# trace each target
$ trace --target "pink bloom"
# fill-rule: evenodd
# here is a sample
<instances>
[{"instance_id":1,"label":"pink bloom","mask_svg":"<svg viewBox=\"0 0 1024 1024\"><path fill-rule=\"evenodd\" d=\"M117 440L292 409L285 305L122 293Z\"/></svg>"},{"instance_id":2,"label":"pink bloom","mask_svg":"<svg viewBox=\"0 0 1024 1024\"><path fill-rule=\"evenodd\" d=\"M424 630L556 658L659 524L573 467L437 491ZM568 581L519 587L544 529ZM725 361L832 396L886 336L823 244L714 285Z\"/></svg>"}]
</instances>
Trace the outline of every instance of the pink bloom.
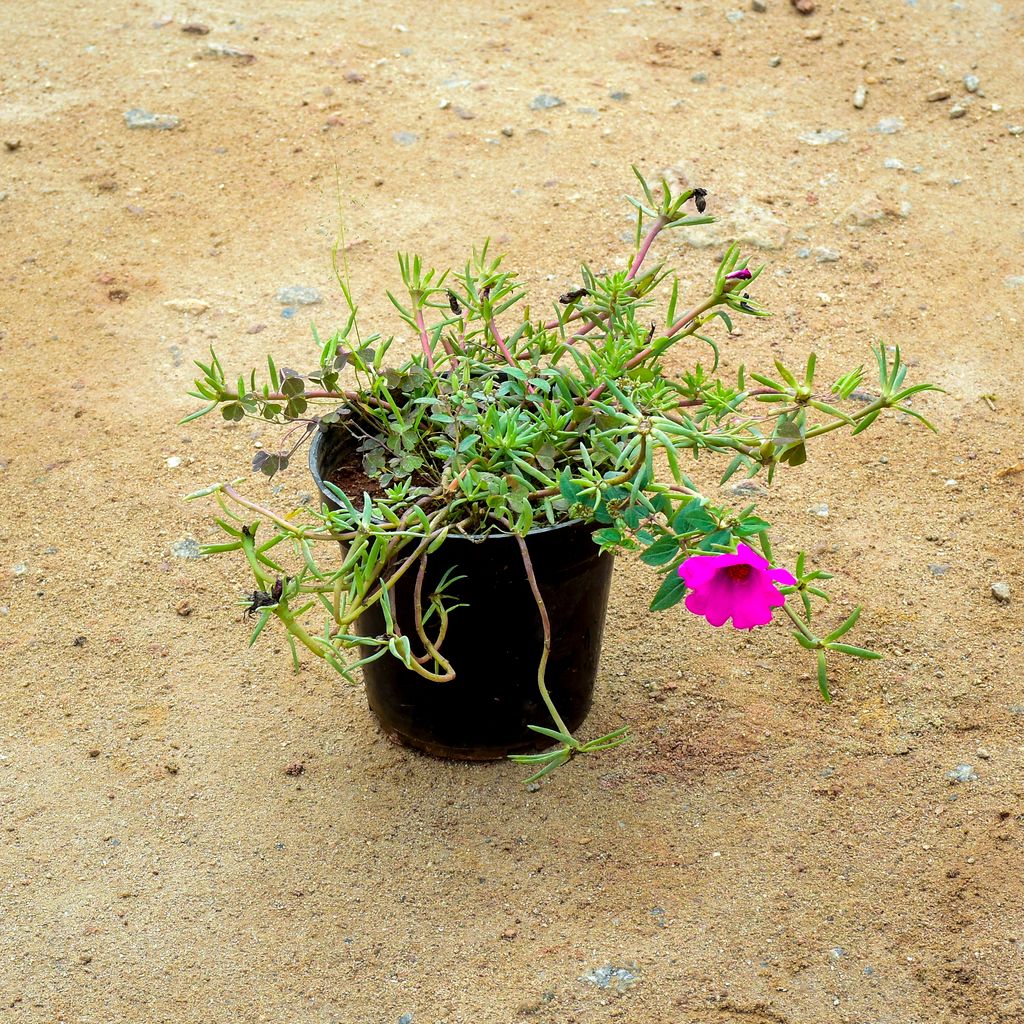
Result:
<instances>
[{"instance_id":1,"label":"pink bloom","mask_svg":"<svg viewBox=\"0 0 1024 1024\"><path fill-rule=\"evenodd\" d=\"M744 268L733 272L726 275L725 280L736 281L748 280L752 278L752 272L748 269Z\"/></svg>"},{"instance_id":2,"label":"pink bloom","mask_svg":"<svg viewBox=\"0 0 1024 1024\"><path fill-rule=\"evenodd\" d=\"M736 554L721 554L689 557L680 565L678 572L690 591L685 598L686 608L695 614L703 616L714 626L721 627L731 616L735 629L748 629L771 622L773 609L785 604L785 598L777 589L777 585L794 585L798 582L787 570L771 567L768 561L745 544L739 543Z\"/></svg>"}]
</instances>

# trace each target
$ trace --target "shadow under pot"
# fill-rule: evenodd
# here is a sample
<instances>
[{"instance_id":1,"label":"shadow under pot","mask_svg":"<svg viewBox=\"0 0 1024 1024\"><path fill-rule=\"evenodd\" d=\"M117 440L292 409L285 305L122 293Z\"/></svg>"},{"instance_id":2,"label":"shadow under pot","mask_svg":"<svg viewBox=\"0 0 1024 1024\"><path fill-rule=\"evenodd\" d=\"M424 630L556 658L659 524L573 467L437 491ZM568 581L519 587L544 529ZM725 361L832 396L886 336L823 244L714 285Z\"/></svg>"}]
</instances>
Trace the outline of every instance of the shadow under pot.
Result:
<instances>
[{"instance_id":1,"label":"shadow under pot","mask_svg":"<svg viewBox=\"0 0 1024 1024\"><path fill-rule=\"evenodd\" d=\"M428 557L422 589L425 601L446 574L461 578L445 587L446 605L455 605L440 653L450 662L456 677L448 682L431 682L409 669L389 652L361 669L369 706L385 733L395 741L431 755L464 760L490 760L551 747L552 741L529 730L528 725L554 726L537 688L537 670L543 647L543 627L514 535L490 533L484 536L451 535ZM545 679L554 704L571 732L581 726L591 707L611 580L613 555L602 554L591 538L594 526L579 521L530 531L525 540L550 621L552 639ZM323 482L330 481L361 507L365 490L375 485L363 474L360 457L346 428L319 430L310 445L309 467L322 499L333 510L340 506ZM394 586L391 602L395 623L412 644L414 656L422 653L414 612L415 569L409 569ZM383 636L387 629L378 603L356 620L359 636ZM363 648L364 657L376 649Z\"/></svg>"}]
</instances>

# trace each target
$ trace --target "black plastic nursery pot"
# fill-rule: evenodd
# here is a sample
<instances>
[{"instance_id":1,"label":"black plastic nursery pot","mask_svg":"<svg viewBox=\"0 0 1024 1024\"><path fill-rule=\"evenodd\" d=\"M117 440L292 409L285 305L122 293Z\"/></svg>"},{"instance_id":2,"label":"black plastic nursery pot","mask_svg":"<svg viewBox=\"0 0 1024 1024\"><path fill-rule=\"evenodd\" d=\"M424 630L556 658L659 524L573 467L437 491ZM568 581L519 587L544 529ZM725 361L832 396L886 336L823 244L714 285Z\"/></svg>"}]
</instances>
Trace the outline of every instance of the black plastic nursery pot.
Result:
<instances>
[{"instance_id":1,"label":"black plastic nursery pot","mask_svg":"<svg viewBox=\"0 0 1024 1024\"><path fill-rule=\"evenodd\" d=\"M462 578L444 590L448 600L462 605L451 612L449 628L441 650L456 672L454 680L436 684L408 669L389 653L362 668L368 704L386 734L397 742L435 756L467 760L489 760L551 746L551 741L528 729L529 724L554 727L537 687L537 666L543 650L543 627L514 535L492 534L480 538L452 534L428 559L421 594L430 595L448 569ZM530 531L525 540L551 624L552 642L545 679L551 698L570 731L585 720L592 702L614 558L601 552L591 539L593 526L577 522ZM309 467L325 504L337 509L337 500L324 488L324 478L338 484L340 467L353 465L352 439L343 427L318 432L311 443ZM415 571L408 571L394 586L392 601L395 622L417 651L414 605ZM357 620L360 636L384 635L384 618L377 604ZM359 508L363 494L353 494L343 485Z\"/></svg>"}]
</instances>

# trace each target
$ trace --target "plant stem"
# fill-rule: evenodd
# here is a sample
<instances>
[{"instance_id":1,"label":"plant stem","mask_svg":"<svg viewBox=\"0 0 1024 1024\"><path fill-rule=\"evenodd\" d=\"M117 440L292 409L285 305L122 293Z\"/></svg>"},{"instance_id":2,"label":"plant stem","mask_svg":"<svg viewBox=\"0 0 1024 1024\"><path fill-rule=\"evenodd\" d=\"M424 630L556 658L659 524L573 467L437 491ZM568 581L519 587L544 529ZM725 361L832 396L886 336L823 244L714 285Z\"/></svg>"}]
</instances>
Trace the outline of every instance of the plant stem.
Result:
<instances>
[{"instance_id":1,"label":"plant stem","mask_svg":"<svg viewBox=\"0 0 1024 1024\"><path fill-rule=\"evenodd\" d=\"M633 280L638 272L654 241L667 222L663 216L659 216L655 221L651 229L643 241L639 249L627 274L627 280Z\"/></svg>"},{"instance_id":2,"label":"plant stem","mask_svg":"<svg viewBox=\"0 0 1024 1024\"><path fill-rule=\"evenodd\" d=\"M558 730L567 736L571 735L554 705L547 688L545 680L546 667L551 647L551 627L546 607L538 585L532 562L525 541L521 535L515 534L529 583L541 618L544 638L542 655L538 667L537 678L539 692Z\"/></svg>"},{"instance_id":3,"label":"plant stem","mask_svg":"<svg viewBox=\"0 0 1024 1024\"><path fill-rule=\"evenodd\" d=\"M488 318L488 327L505 360L509 365L516 366L516 361L508 349L502 336L494 320L493 313Z\"/></svg>"}]
</instances>

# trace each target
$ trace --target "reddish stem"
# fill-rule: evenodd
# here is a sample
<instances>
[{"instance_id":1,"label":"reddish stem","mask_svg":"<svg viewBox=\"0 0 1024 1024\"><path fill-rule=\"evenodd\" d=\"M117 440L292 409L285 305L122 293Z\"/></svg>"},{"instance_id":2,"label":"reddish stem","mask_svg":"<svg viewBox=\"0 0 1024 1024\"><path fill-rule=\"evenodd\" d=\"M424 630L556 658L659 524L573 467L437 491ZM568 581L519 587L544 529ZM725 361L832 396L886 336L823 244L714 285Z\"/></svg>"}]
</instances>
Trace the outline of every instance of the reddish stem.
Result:
<instances>
[{"instance_id":1,"label":"reddish stem","mask_svg":"<svg viewBox=\"0 0 1024 1024\"><path fill-rule=\"evenodd\" d=\"M488 326L504 358L509 365L516 366L516 361L507 347L499 331L492 315L488 318Z\"/></svg>"},{"instance_id":2,"label":"reddish stem","mask_svg":"<svg viewBox=\"0 0 1024 1024\"><path fill-rule=\"evenodd\" d=\"M651 229L643 241L631 266L627 275L627 280L633 280L647 255L650 248L657 236L664 227L667 222L661 215L655 221Z\"/></svg>"},{"instance_id":3,"label":"reddish stem","mask_svg":"<svg viewBox=\"0 0 1024 1024\"><path fill-rule=\"evenodd\" d=\"M660 342L673 336L703 313L717 304L718 298L708 300L691 310L673 324L658 341ZM629 360L625 365L626 370L632 369L651 356L656 346L650 345ZM589 394L586 401L588 403L597 399L606 390L605 385L600 385Z\"/></svg>"},{"instance_id":4,"label":"reddish stem","mask_svg":"<svg viewBox=\"0 0 1024 1024\"><path fill-rule=\"evenodd\" d=\"M427 361L428 368L432 371L434 370L434 361L428 334L424 322L421 309L416 310L415 320L420 332L422 348Z\"/></svg>"}]
</instances>

